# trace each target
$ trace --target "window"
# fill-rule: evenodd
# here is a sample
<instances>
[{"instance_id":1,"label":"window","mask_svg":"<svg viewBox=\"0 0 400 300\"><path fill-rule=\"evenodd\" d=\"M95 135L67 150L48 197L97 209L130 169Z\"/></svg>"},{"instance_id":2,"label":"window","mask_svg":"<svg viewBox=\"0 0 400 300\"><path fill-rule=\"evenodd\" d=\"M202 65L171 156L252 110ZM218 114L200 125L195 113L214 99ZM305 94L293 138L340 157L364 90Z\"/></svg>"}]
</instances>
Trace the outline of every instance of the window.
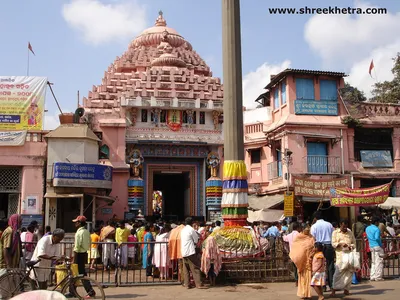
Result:
<instances>
[{"instance_id":1,"label":"window","mask_svg":"<svg viewBox=\"0 0 400 300\"><path fill-rule=\"evenodd\" d=\"M335 80L320 80L320 100L335 101L337 101L338 92L337 89L337 84Z\"/></svg>"},{"instance_id":2,"label":"window","mask_svg":"<svg viewBox=\"0 0 400 300\"><path fill-rule=\"evenodd\" d=\"M309 142L307 144L307 165L308 173L320 174L324 174L328 173L328 166L327 147L327 143Z\"/></svg>"},{"instance_id":3,"label":"window","mask_svg":"<svg viewBox=\"0 0 400 300\"><path fill-rule=\"evenodd\" d=\"M142 109L141 112L141 122L147 123L145 122L149 121L147 120L148 116L148 113L146 109Z\"/></svg>"},{"instance_id":4,"label":"window","mask_svg":"<svg viewBox=\"0 0 400 300\"><path fill-rule=\"evenodd\" d=\"M251 160L251 164L260 163L261 161L261 149L253 149L255 150L250 150Z\"/></svg>"},{"instance_id":5,"label":"window","mask_svg":"<svg viewBox=\"0 0 400 300\"><path fill-rule=\"evenodd\" d=\"M277 177L282 177L282 154L280 150L281 149L277 150L276 151L277 167Z\"/></svg>"},{"instance_id":6,"label":"window","mask_svg":"<svg viewBox=\"0 0 400 300\"><path fill-rule=\"evenodd\" d=\"M282 82L281 88L282 104L285 104L286 102L286 83L284 82Z\"/></svg>"},{"instance_id":7,"label":"window","mask_svg":"<svg viewBox=\"0 0 400 300\"><path fill-rule=\"evenodd\" d=\"M200 117L199 124L205 124L205 112L203 111L200 112Z\"/></svg>"},{"instance_id":8,"label":"window","mask_svg":"<svg viewBox=\"0 0 400 300\"><path fill-rule=\"evenodd\" d=\"M196 124L197 123L196 116L197 112L195 111L193 111L193 124Z\"/></svg>"},{"instance_id":9,"label":"window","mask_svg":"<svg viewBox=\"0 0 400 300\"><path fill-rule=\"evenodd\" d=\"M300 100L315 100L314 91L314 81L313 79L301 78L296 78L296 98Z\"/></svg>"},{"instance_id":10,"label":"window","mask_svg":"<svg viewBox=\"0 0 400 300\"><path fill-rule=\"evenodd\" d=\"M105 144L100 147L100 149L99 158L102 159L109 159L110 154L109 151L109 147Z\"/></svg>"},{"instance_id":11,"label":"window","mask_svg":"<svg viewBox=\"0 0 400 300\"><path fill-rule=\"evenodd\" d=\"M279 108L280 104L279 106L279 89L277 86L274 93L274 109L275 109Z\"/></svg>"},{"instance_id":12,"label":"window","mask_svg":"<svg viewBox=\"0 0 400 300\"><path fill-rule=\"evenodd\" d=\"M161 110L160 115L160 122L162 123L166 123L166 117L167 111L165 110Z\"/></svg>"},{"instance_id":13,"label":"window","mask_svg":"<svg viewBox=\"0 0 400 300\"><path fill-rule=\"evenodd\" d=\"M185 111L183 111L182 118L182 122L183 124L187 124L188 123L187 112Z\"/></svg>"}]
</instances>

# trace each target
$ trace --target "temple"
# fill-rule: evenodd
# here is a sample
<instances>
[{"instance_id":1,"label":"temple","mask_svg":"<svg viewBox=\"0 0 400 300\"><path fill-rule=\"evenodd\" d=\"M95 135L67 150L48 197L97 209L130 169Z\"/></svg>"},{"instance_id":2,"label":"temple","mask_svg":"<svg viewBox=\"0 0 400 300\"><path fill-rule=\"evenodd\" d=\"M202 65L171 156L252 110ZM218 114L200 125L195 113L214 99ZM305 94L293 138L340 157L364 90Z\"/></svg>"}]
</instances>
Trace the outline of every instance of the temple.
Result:
<instances>
[{"instance_id":1,"label":"temple","mask_svg":"<svg viewBox=\"0 0 400 300\"><path fill-rule=\"evenodd\" d=\"M101 85L95 85L83 101L85 114L82 118L96 134L101 141L100 159L102 163L113 167L113 180L111 196L117 199L112 207L105 207L98 211L97 219L107 220L115 214L120 217L127 213L141 213L148 216L153 215L181 219L186 216L201 216L219 219L222 192L219 163L223 161L223 137L222 133L223 89L220 79L212 76L210 68L205 62L193 49L192 45L175 30L169 27L161 11L153 27L146 29L130 43L128 50L115 60L105 72Z\"/></svg>"}]
</instances>

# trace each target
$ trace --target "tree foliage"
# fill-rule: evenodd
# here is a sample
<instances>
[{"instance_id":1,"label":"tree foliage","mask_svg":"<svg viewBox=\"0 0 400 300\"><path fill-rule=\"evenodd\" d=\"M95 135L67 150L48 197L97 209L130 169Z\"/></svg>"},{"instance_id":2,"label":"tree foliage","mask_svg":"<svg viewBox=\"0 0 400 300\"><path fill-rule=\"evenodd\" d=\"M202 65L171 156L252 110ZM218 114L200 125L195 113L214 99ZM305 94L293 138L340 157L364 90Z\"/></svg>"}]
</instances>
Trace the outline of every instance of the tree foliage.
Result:
<instances>
[{"instance_id":1,"label":"tree foliage","mask_svg":"<svg viewBox=\"0 0 400 300\"><path fill-rule=\"evenodd\" d=\"M373 102L386 103L392 103L396 104L400 103L400 52L394 59L393 57L394 65L391 71L395 77L390 81L378 82L373 85L373 91L372 89L373 98L371 99Z\"/></svg>"},{"instance_id":2,"label":"tree foliage","mask_svg":"<svg viewBox=\"0 0 400 300\"><path fill-rule=\"evenodd\" d=\"M364 92L360 91L359 89L352 86L348 83L345 83L345 87L340 90L341 97L342 95L343 100L349 103L357 103L362 102L367 100L366 96L365 96Z\"/></svg>"}]
</instances>

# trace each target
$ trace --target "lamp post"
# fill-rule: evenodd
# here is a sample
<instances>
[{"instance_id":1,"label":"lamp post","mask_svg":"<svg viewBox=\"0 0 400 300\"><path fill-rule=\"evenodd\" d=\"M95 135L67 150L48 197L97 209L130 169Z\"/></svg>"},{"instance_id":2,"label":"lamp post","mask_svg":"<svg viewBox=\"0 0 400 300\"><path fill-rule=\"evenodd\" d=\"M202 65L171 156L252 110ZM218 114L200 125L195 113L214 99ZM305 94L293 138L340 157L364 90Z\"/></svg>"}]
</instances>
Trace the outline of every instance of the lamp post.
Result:
<instances>
[{"instance_id":1,"label":"lamp post","mask_svg":"<svg viewBox=\"0 0 400 300\"><path fill-rule=\"evenodd\" d=\"M286 148L284 152L284 156L283 160L286 166L287 170L286 177L287 183L286 194L289 195L290 187L290 166L292 163L292 158L291 156L293 153L290 149Z\"/></svg>"}]
</instances>

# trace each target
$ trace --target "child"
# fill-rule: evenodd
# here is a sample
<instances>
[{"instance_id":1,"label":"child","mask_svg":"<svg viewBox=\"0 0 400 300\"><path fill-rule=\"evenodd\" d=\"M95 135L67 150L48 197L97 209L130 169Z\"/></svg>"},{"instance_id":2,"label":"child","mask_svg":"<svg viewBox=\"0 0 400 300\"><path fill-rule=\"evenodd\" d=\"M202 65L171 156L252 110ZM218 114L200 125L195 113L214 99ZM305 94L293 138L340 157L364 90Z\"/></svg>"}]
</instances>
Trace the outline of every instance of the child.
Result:
<instances>
[{"instance_id":1,"label":"child","mask_svg":"<svg viewBox=\"0 0 400 300\"><path fill-rule=\"evenodd\" d=\"M326 284L326 279L325 268L326 262L325 258L323 254L323 245L320 243L315 243L315 253L313 257L312 264L312 273L313 275L311 281L311 285L314 289L318 295L318 299L320 300L324 300L323 292L323 288Z\"/></svg>"},{"instance_id":2,"label":"child","mask_svg":"<svg viewBox=\"0 0 400 300\"><path fill-rule=\"evenodd\" d=\"M128 258L130 261L133 266L135 262L136 247L138 246L135 244L128 244ZM128 237L128 243L133 243L138 241L135 235L136 235L136 231L135 229L131 229L130 234Z\"/></svg>"},{"instance_id":3,"label":"child","mask_svg":"<svg viewBox=\"0 0 400 300\"><path fill-rule=\"evenodd\" d=\"M90 268L91 270L95 270L95 264L96 260L100 257L98 249L98 243L100 239L100 229L98 228L96 228L92 231L94 231L91 235L91 247L90 252L91 250L90 257L91 261Z\"/></svg>"}]
</instances>

